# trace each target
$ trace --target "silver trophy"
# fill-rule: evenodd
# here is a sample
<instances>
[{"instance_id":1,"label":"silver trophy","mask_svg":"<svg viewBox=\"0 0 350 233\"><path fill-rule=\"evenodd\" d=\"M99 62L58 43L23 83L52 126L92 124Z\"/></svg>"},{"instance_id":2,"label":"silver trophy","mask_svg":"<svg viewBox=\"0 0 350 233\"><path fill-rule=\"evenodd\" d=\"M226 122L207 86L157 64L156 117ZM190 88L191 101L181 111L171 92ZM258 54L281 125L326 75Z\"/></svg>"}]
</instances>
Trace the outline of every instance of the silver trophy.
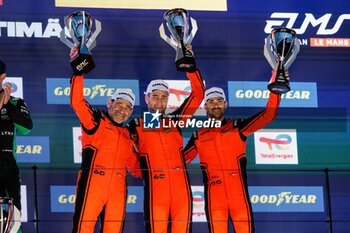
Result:
<instances>
[{"instance_id":1,"label":"silver trophy","mask_svg":"<svg viewBox=\"0 0 350 233\"><path fill-rule=\"evenodd\" d=\"M96 39L101 30L101 23L97 20L95 20L95 29L92 34L93 22L91 15L84 11L78 11L64 18L65 26L66 30L68 31L70 36L73 41L69 40L66 35L66 31L62 30L60 37L60 40L70 48L79 47L79 51L77 55L71 59L71 65L75 74L86 74L93 69L95 65L90 52L96 45Z\"/></svg>"},{"instance_id":2,"label":"silver trophy","mask_svg":"<svg viewBox=\"0 0 350 233\"><path fill-rule=\"evenodd\" d=\"M196 20L189 17L189 14L187 10L180 8L177 8L166 11L163 17L166 22L167 27L171 33L171 37L168 37L165 33L163 24L160 25L159 30L161 38L163 39L171 46L176 50L176 57L175 61L177 70L182 71L195 71L196 67L194 56L191 51L187 50L185 46L191 43L198 29ZM189 18L191 21L191 25L192 29L190 34L189 32L190 25L189 22Z\"/></svg>"},{"instance_id":3,"label":"silver trophy","mask_svg":"<svg viewBox=\"0 0 350 233\"><path fill-rule=\"evenodd\" d=\"M0 197L0 233L17 233L20 227L21 223L21 217L20 212L15 206L13 203L13 199L8 197Z\"/></svg>"},{"instance_id":4,"label":"silver trophy","mask_svg":"<svg viewBox=\"0 0 350 233\"><path fill-rule=\"evenodd\" d=\"M276 75L271 78L268 88L270 91L278 94L282 94L286 93L290 91L289 78L290 77L286 77L285 70L288 70L289 68L296 58L296 57L300 50L300 43L296 36L296 32L294 30L286 28L275 28L271 33L265 40L264 53L265 56L272 68L272 69L277 70Z\"/></svg>"}]
</instances>

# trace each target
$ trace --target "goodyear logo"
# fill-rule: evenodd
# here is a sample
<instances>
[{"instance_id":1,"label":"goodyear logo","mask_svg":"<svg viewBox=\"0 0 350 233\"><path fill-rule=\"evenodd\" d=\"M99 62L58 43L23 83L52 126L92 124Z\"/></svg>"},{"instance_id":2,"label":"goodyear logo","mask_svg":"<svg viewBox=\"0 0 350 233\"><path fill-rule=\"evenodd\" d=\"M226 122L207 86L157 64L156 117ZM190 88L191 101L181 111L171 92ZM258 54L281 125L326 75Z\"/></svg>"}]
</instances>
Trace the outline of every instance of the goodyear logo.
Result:
<instances>
[{"instance_id":1,"label":"goodyear logo","mask_svg":"<svg viewBox=\"0 0 350 233\"><path fill-rule=\"evenodd\" d=\"M74 212L75 195L76 187L74 186L50 186L50 190L51 208L51 212Z\"/></svg>"},{"instance_id":2,"label":"goodyear logo","mask_svg":"<svg viewBox=\"0 0 350 233\"><path fill-rule=\"evenodd\" d=\"M129 212L143 212L143 204L144 194L143 187L141 186L128 186L128 193L126 211Z\"/></svg>"},{"instance_id":3,"label":"goodyear logo","mask_svg":"<svg viewBox=\"0 0 350 233\"><path fill-rule=\"evenodd\" d=\"M323 186L250 186L249 189L250 198L252 206L254 212L324 212L324 201Z\"/></svg>"},{"instance_id":4,"label":"goodyear logo","mask_svg":"<svg viewBox=\"0 0 350 233\"><path fill-rule=\"evenodd\" d=\"M90 104L101 105L106 105L107 99L111 97L117 88L130 88L135 94L136 98L135 105L139 105L139 80L110 79L85 79L83 93L85 98ZM70 104L69 95L70 97L70 80L62 78L46 78L47 94L47 104Z\"/></svg>"},{"instance_id":5,"label":"goodyear logo","mask_svg":"<svg viewBox=\"0 0 350 233\"><path fill-rule=\"evenodd\" d=\"M119 1L111 0L101 0L97 1L91 0L56 0L55 2L57 7L78 7L101 8L109 8L132 9L169 9L181 7L190 10L197 10L220 11L227 11L227 0L214 0L216 1L208 0L193 0L189 1L185 0L140 0L135 1L133 0L117 0Z\"/></svg>"},{"instance_id":6,"label":"goodyear logo","mask_svg":"<svg viewBox=\"0 0 350 233\"><path fill-rule=\"evenodd\" d=\"M76 198L76 186L50 186L51 212L74 212L74 206ZM143 212L143 186L128 186L128 192L126 212Z\"/></svg>"},{"instance_id":7,"label":"goodyear logo","mask_svg":"<svg viewBox=\"0 0 350 233\"><path fill-rule=\"evenodd\" d=\"M18 136L17 139L16 153L17 161L21 163L50 163L50 152L49 137L45 136Z\"/></svg>"},{"instance_id":8,"label":"goodyear logo","mask_svg":"<svg viewBox=\"0 0 350 233\"><path fill-rule=\"evenodd\" d=\"M267 89L268 82L261 82L257 81L253 82L235 81L228 81L229 106L236 107L262 107L266 106L267 100L269 96L269 92ZM279 107L298 107L296 108L305 107L318 107L317 90L317 86L315 82L290 82L291 91L287 93L282 95L282 99Z\"/></svg>"}]
</instances>

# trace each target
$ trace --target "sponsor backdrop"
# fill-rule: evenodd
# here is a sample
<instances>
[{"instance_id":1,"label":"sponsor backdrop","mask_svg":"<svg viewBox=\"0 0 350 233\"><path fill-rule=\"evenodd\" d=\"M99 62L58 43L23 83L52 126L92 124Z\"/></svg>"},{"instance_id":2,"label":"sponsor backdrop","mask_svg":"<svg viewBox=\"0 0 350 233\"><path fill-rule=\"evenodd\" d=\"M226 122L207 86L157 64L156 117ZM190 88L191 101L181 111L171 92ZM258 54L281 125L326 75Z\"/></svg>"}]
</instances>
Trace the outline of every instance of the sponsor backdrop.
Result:
<instances>
[{"instance_id":1,"label":"sponsor backdrop","mask_svg":"<svg viewBox=\"0 0 350 233\"><path fill-rule=\"evenodd\" d=\"M273 28L282 26L294 28L301 43L301 51L289 71L292 91L283 95L278 117L273 123L250 137L247 146L249 190L258 233L300 232L317 233L329 232L346 233L350 226L350 185L350 155L349 111L350 85L348 70L350 58L350 2L345 0L323 1L287 1L267 0L262 3L258 0L174 1L167 0L117 1L86 1L74 0L38 1L0 0L0 58L7 63L7 81L13 83L12 95L25 99L34 121L34 128L30 135L18 137L16 153L21 170L25 208L23 227L25 232L36 232L53 233L70 231L75 195L76 176L81 160L81 133L78 120L69 106L69 83L72 72L69 63L69 49L58 39L64 25L63 17L75 11L85 10L102 23L102 31L97 38L97 46L92 52L97 67L86 77L84 93L85 97L92 105L104 109L108 97L119 87L130 87L136 94L136 105L132 117L142 115L145 109L144 92L151 79L164 79L169 81L171 94L169 108L178 107L191 91L185 74L176 71L174 62L175 51L159 37L159 27L164 13L168 8L180 7L190 9L190 15L197 20L199 29L192 43L195 52L197 64L204 78L207 87L218 86L225 90L228 102L227 117L248 117L264 109L268 96L267 86L271 73L271 68L263 55L264 40ZM143 198L142 181L128 176L129 191L125 232L144 232L142 202ZM198 158L188 167L194 199L193 232L207 232L202 176ZM194 130L184 130L185 142ZM205 112L202 107L196 114L201 118Z\"/></svg>"}]
</instances>

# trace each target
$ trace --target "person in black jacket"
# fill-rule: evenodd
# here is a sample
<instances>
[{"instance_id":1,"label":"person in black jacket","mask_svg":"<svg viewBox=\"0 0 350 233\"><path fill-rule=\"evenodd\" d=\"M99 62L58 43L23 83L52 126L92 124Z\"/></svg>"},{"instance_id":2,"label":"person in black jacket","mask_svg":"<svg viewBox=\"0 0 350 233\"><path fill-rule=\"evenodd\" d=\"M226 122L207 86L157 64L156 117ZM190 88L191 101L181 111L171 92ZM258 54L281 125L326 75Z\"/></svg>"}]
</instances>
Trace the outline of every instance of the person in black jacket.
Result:
<instances>
[{"instance_id":1,"label":"person in black jacket","mask_svg":"<svg viewBox=\"0 0 350 233\"><path fill-rule=\"evenodd\" d=\"M27 107L22 98L16 98L10 95L12 87L10 83L3 83L6 76L6 66L4 62L0 60L0 197L11 197L15 206L21 212L20 181L19 170L16 159L16 136L18 133L23 134L28 134L32 128L33 124Z\"/></svg>"}]
</instances>

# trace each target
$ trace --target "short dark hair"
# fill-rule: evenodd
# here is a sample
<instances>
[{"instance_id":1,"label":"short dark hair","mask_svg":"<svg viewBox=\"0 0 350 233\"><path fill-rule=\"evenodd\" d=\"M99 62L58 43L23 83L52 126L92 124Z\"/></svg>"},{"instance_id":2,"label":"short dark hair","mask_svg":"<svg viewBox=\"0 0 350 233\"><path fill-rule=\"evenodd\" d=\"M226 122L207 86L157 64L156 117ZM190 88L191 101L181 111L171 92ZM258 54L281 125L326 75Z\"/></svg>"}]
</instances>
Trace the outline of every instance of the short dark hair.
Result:
<instances>
[{"instance_id":1,"label":"short dark hair","mask_svg":"<svg viewBox=\"0 0 350 233\"><path fill-rule=\"evenodd\" d=\"M1 59L0 61L0 75L4 73L6 73L6 65Z\"/></svg>"}]
</instances>

